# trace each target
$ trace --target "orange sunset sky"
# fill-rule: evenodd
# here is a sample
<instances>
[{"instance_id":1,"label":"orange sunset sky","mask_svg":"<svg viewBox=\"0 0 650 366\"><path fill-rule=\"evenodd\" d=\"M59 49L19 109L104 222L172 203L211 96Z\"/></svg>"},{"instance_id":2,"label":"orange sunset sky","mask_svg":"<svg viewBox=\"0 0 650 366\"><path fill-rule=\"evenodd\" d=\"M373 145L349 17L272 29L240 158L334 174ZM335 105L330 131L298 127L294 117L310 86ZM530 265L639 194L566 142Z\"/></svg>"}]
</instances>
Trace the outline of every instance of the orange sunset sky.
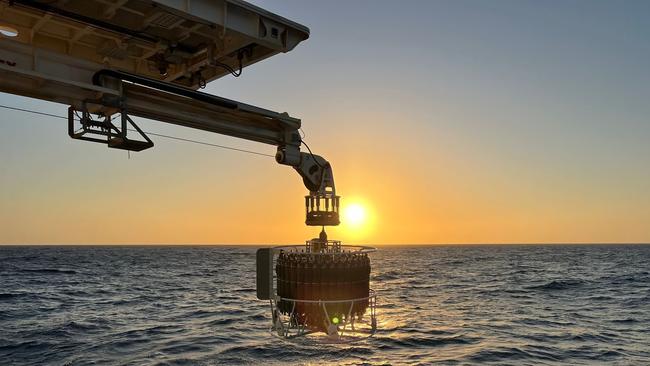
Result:
<instances>
[{"instance_id":1,"label":"orange sunset sky","mask_svg":"<svg viewBox=\"0 0 650 366\"><path fill-rule=\"evenodd\" d=\"M254 3L311 28L311 37L290 53L275 56L245 69L242 78L225 77L208 85L207 92L300 117L311 150L331 161L344 212L343 225L328 230L331 238L367 244L650 242L650 69L648 2L627 2L625 9L615 2L443 1L264 1ZM299 243L318 234L319 229L304 226L304 186L295 171L269 158L153 137L155 148L133 154L67 138L65 120L0 109L0 244L258 244ZM143 130L274 154L274 147L140 119ZM66 106L0 93L0 104L66 116Z\"/></svg>"}]
</instances>

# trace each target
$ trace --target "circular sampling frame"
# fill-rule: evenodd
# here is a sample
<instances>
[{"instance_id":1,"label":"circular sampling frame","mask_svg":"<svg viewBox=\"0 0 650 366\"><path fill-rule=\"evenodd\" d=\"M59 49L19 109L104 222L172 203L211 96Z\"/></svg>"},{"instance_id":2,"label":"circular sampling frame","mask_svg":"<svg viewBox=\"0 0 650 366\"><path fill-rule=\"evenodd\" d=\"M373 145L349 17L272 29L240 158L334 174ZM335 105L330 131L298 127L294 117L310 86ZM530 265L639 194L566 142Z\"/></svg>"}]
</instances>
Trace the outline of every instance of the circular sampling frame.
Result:
<instances>
[{"instance_id":1,"label":"circular sampling frame","mask_svg":"<svg viewBox=\"0 0 650 366\"><path fill-rule=\"evenodd\" d=\"M338 342L358 340L374 334L377 328L376 313L376 294L369 286L371 266L368 254L375 251L375 248L366 246L342 245L340 241L313 239L302 245L281 246L273 248L275 260L275 274L277 294L270 300L273 324L271 328L274 334L286 339L292 339L305 336L326 335L325 340Z\"/></svg>"}]
</instances>

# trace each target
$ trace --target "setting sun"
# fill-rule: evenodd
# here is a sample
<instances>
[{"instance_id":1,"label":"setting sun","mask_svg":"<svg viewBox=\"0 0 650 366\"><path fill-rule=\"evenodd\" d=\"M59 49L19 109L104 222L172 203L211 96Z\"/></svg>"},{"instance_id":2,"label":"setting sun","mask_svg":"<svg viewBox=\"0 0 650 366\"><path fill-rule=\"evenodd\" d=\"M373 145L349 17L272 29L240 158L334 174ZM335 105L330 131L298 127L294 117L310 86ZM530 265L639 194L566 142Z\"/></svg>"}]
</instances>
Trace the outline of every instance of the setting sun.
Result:
<instances>
[{"instance_id":1,"label":"setting sun","mask_svg":"<svg viewBox=\"0 0 650 366\"><path fill-rule=\"evenodd\" d=\"M349 224L355 226L359 226L363 224L366 220L366 213L365 208L361 205L355 203L347 206L344 212L344 221Z\"/></svg>"}]
</instances>

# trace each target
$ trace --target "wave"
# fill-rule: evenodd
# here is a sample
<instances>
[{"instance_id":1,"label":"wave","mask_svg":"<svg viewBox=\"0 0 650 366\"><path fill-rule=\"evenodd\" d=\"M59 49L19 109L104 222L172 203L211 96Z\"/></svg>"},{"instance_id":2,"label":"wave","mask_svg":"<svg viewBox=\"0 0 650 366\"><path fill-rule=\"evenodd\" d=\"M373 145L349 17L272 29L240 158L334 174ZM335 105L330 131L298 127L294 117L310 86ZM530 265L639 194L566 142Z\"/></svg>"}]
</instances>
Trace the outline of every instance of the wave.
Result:
<instances>
[{"instance_id":1,"label":"wave","mask_svg":"<svg viewBox=\"0 0 650 366\"><path fill-rule=\"evenodd\" d=\"M236 292L251 293L256 291L256 289L254 288L241 288L237 289L231 291Z\"/></svg>"},{"instance_id":2,"label":"wave","mask_svg":"<svg viewBox=\"0 0 650 366\"><path fill-rule=\"evenodd\" d=\"M44 351L51 348L53 345L52 343L40 341L32 340L12 344L11 343L5 344L0 344L0 355L5 353L15 355L20 353L24 353L27 355L37 352Z\"/></svg>"},{"instance_id":3,"label":"wave","mask_svg":"<svg viewBox=\"0 0 650 366\"><path fill-rule=\"evenodd\" d=\"M304 351L294 347L282 347L285 345L281 343L277 346L245 345L241 345L228 348L218 353L218 359L216 364L251 364L253 360L279 360L290 361L294 359L304 359L306 355Z\"/></svg>"},{"instance_id":4,"label":"wave","mask_svg":"<svg viewBox=\"0 0 650 366\"><path fill-rule=\"evenodd\" d=\"M600 349L595 349L591 347L582 347L580 348L574 349L566 351L568 355L574 358L579 358L583 359L600 361L601 362L606 360L610 361L615 358L619 358L625 354L614 350Z\"/></svg>"},{"instance_id":5,"label":"wave","mask_svg":"<svg viewBox=\"0 0 650 366\"><path fill-rule=\"evenodd\" d=\"M392 280L396 280L400 278L398 274L396 273L392 273L388 272L390 273L384 273L373 276L372 279L374 281L381 281Z\"/></svg>"},{"instance_id":6,"label":"wave","mask_svg":"<svg viewBox=\"0 0 650 366\"><path fill-rule=\"evenodd\" d=\"M454 345L466 345L476 343L478 340L474 338L466 337L462 335L453 335L455 336L441 337L434 337L430 336L426 337L411 337L397 338L383 337L378 339L381 343L380 348L389 348L393 349L402 348L424 348L456 344Z\"/></svg>"},{"instance_id":7,"label":"wave","mask_svg":"<svg viewBox=\"0 0 650 366\"><path fill-rule=\"evenodd\" d=\"M631 297L625 300L624 305L628 307L636 307L638 306L643 307L647 306L648 303L650 303L650 296L645 296L641 297Z\"/></svg>"},{"instance_id":8,"label":"wave","mask_svg":"<svg viewBox=\"0 0 650 366\"><path fill-rule=\"evenodd\" d=\"M29 296L32 294L24 293L0 293L0 300L6 300L19 298Z\"/></svg>"},{"instance_id":9,"label":"wave","mask_svg":"<svg viewBox=\"0 0 650 366\"><path fill-rule=\"evenodd\" d=\"M259 314L255 314L247 317L247 319L255 321L262 321L267 320L267 317L265 315Z\"/></svg>"},{"instance_id":10,"label":"wave","mask_svg":"<svg viewBox=\"0 0 650 366\"><path fill-rule=\"evenodd\" d=\"M584 286L584 281L580 280L572 279L567 280L553 280L549 282L539 285L527 286L526 289L535 290L561 290L572 289L578 287Z\"/></svg>"},{"instance_id":11,"label":"wave","mask_svg":"<svg viewBox=\"0 0 650 366\"><path fill-rule=\"evenodd\" d=\"M101 331L110 330L110 326L104 324L90 323L73 321L69 321L62 326L62 329L66 331L85 332L94 332Z\"/></svg>"},{"instance_id":12,"label":"wave","mask_svg":"<svg viewBox=\"0 0 650 366\"><path fill-rule=\"evenodd\" d=\"M195 310L183 315L184 317L189 319L204 318L214 316L219 314L219 312L215 311L209 311L201 309L197 309L199 310Z\"/></svg>"},{"instance_id":13,"label":"wave","mask_svg":"<svg viewBox=\"0 0 650 366\"><path fill-rule=\"evenodd\" d=\"M77 274L78 272L73 270L61 269L44 268L40 269L23 269L20 271L24 272L37 273L58 274Z\"/></svg>"},{"instance_id":14,"label":"wave","mask_svg":"<svg viewBox=\"0 0 650 366\"><path fill-rule=\"evenodd\" d=\"M570 340L580 342L601 342L605 343L613 341L613 337L604 335L588 333L583 333L581 334L576 334L572 336L571 336Z\"/></svg>"},{"instance_id":15,"label":"wave","mask_svg":"<svg viewBox=\"0 0 650 366\"><path fill-rule=\"evenodd\" d=\"M566 321L554 320L550 320L538 318L524 318L513 321L516 323L535 326L540 326L548 328L565 327L569 327L575 325L575 323Z\"/></svg>"},{"instance_id":16,"label":"wave","mask_svg":"<svg viewBox=\"0 0 650 366\"><path fill-rule=\"evenodd\" d=\"M207 322L206 325L210 326L225 325L234 324L232 323L240 322L240 319L230 318L221 318L223 319L218 319Z\"/></svg>"},{"instance_id":17,"label":"wave","mask_svg":"<svg viewBox=\"0 0 650 366\"><path fill-rule=\"evenodd\" d=\"M617 319L611 320L611 322L616 323L622 323L626 324L635 323L641 322L639 320L632 318L626 318L624 319Z\"/></svg>"},{"instance_id":18,"label":"wave","mask_svg":"<svg viewBox=\"0 0 650 366\"><path fill-rule=\"evenodd\" d=\"M469 360L480 363L491 362L503 362L509 360L519 360L535 358L530 353L516 347L506 347L508 348L500 347L502 348L490 349L483 349L473 354L469 355Z\"/></svg>"}]
</instances>

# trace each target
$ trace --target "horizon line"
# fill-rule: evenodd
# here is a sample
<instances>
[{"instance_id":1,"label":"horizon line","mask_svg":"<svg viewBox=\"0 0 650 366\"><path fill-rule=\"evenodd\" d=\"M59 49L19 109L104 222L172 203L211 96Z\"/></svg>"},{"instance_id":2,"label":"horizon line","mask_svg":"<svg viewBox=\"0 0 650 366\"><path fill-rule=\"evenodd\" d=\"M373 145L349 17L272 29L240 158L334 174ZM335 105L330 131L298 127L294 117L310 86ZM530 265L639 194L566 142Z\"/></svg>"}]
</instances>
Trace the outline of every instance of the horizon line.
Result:
<instances>
[{"instance_id":1,"label":"horizon line","mask_svg":"<svg viewBox=\"0 0 650 366\"><path fill-rule=\"evenodd\" d=\"M187 243L183 244L173 243L93 243L86 244L74 243L51 243L47 244L41 243L0 243L0 247L39 246L49 247L64 246L131 246L135 247L160 246L174 247L187 246L199 247L203 246L208 247L215 247L219 246L226 247L234 247L238 246L247 247L255 246L262 247L269 247L289 245L299 245L301 244L289 243L270 244L268 243L239 243L235 244L221 243ZM352 243L346 245L361 245L382 247L389 246L484 246L542 246L565 245L650 245L650 242L534 242L518 243L514 242L508 243L493 243L485 242L483 243L382 243L378 244L364 243Z\"/></svg>"}]
</instances>

